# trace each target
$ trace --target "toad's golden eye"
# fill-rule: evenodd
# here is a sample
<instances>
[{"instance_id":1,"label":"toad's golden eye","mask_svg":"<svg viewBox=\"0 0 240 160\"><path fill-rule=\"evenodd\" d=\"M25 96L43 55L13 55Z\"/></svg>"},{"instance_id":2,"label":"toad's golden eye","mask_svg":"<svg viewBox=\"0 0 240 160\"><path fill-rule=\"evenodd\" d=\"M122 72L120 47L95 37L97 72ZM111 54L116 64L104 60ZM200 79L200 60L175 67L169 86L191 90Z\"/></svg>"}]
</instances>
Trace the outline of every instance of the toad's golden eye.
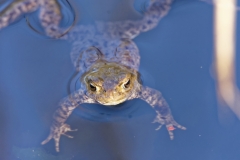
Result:
<instances>
[{"instance_id":1,"label":"toad's golden eye","mask_svg":"<svg viewBox=\"0 0 240 160\"><path fill-rule=\"evenodd\" d=\"M94 86L94 85L90 83L89 86L91 91L95 92L96 90L96 86Z\"/></svg>"},{"instance_id":2,"label":"toad's golden eye","mask_svg":"<svg viewBox=\"0 0 240 160\"><path fill-rule=\"evenodd\" d=\"M125 89L129 88L130 84L130 78L126 83L125 82L123 86L125 87L123 88L127 88Z\"/></svg>"}]
</instances>

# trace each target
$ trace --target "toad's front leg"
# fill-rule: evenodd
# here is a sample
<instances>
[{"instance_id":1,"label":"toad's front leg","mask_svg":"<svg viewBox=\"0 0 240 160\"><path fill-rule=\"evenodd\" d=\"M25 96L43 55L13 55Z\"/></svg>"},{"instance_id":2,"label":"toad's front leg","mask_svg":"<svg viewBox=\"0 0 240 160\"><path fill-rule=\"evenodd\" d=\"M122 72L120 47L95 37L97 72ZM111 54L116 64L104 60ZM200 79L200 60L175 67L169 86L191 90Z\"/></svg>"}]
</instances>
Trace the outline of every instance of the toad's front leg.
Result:
<instances>
[{"instance_id":1,"label":"toad's front leg","mask_svg":"<svg viewBox=\"0 0 240 160\"><path fill-rule=\"evenodd\" d=\"M95 103L95 101L84 94L84 90L81 90L81 89L77 91L63 100L60 104L61 107L55 111L53 118L54 119L50 129L50 133L48 137L41 143L43 145L50 141L52 139L54 139L55 143L55 148L58 153L59 151L59 143L61 135L64 135L70 138L74 138L73 137L67 134L66 133L66 132L71 131L75 131L77 130L72 130L68 124L65 124L65 122L72 112L79 104L86 103Z\"/></svg>"},{"instance_id":2,"label":"toad's front leg","mask_svg":"<svg viewBox=\"0 0 240 160\"><path fill-rule=\"evenodd\" d=\"M70 127L70 125L64 123L60 124L55 124L53 123L50 129L50 133L48 137L41 143L43 145L50 141L52 139L54 139L55 143L55 148L57 152L61 151L59 149L59 143L61 135L64 135L68 137L68 138L72 138L74 137L67 134L66 133L66 132L71 131L77 131L77 129L73 130Z\"/></svg>"},{"instance_id":3,"label":"toad's front leg","mask_svg":"<svg viewBox=\"0 0 240 160\"><path fill-rule=\"evenodd\" d=\"M162 125L166 125L167 130L168 130L171 141L174 138L173 131L175 129L174 126L183 130L186 130L186 128L177 123L172 116L170 109L167 103L163 97L162 96L160 92L154 89L147 87L142 87L141 92L140 90L139 98L140 98L145 101L152 106L155 111L156 111L157 115L153 123L160 123L160 126L155 130L159 130L162 126Z\"/></svg>"}]
</instances>

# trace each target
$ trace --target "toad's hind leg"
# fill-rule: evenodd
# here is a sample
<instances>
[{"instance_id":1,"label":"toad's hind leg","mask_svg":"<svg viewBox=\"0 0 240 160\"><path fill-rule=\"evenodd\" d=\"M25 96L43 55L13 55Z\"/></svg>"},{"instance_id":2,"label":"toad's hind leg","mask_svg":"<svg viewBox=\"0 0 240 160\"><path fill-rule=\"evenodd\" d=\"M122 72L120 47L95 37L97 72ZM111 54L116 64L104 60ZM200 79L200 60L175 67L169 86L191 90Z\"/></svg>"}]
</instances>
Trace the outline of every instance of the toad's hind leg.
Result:
<instances>
[{"instance_id":1,"label":"toad's hind leg","mask_svg":"<svg viewBox=\"0 0 240 160\"><path fill-rule=\"evenodd\" d=\"M98 22L98 24L99 28L103 29L108 34L112 37L116 37L132 39L139 35L140 33L148 31L152 29L157 26L158 23L161 19L163 17L167 14L170 9L171 4L175 0L149 0L149 4L141 20L135 20L137 21L131 20L121 21L104 23L100 22Z\"/></svg>"},{"instance_id":2,"label":"toad's hind leg","mask_svg":"<svg viewBox=\"0 0 240 160\"><path fill-rule=\"evenodd\" d=\"M85 90L81 89L80 89L69 96L63 100L60 104L61 107L57 109L55 113L54 113L52 126L51 126L49 135L41 144L43 145L47 143L52 139L54 139L55 143L55 147L57 152L59 152L59 142L62 134L70 138L74 138L66 133L67 132L72 131L76 131L76 128L75 130L71 129L69 125L65 123L67 119L71 114L74 109L80 104L85 103L96 103L95 100L94 100L90 98L85 95Z\"/></svg>"},{"instance_id":3,"label":"toad's hind leg","mask_svg":"<svg viewBox=\"0 0 240 160\"><path fill-rule=\"evenodd\" d=\"M60 5L57 0L43 0L42 2L42 6L40 10L40 13L39 18L42 26L45 30L46 34L51 37L59 38L60 37L64 34L64 30L59 28L59 25L62 17L60 7L61 9Z\"/></svg>"},{"instance_id":4,"label":"toad's hind leg","mask_svg":"<svg viewBox=\"0 0 240 160\"><path fill-rule=\"evenodd\" d=\"M0 29L1 29L7 26L11 23L15 21L20 16L25 13L27 13L35 11L39 6L41 1L37 0L15 0L7 6L4 10L0 12Z\"/></svg>"}]
</instances>

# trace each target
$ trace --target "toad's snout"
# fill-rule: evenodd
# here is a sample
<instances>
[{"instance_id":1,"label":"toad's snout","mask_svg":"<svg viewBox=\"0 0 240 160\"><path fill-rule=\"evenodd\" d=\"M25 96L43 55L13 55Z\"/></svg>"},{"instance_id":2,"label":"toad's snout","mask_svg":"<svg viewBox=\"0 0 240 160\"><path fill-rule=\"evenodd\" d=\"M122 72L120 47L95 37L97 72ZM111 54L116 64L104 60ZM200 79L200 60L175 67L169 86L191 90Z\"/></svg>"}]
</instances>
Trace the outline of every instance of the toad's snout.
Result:
<instances>
[{"instance_id":1,"label":"toad's snout","mask_svg":"<svg viewBox=\"0 0 240 160\"><path fill-rule=\"evenodd\" d=\"M106 80L103 85L103 87L105 90L105 92L109 92L109 93L113 92L115 88L118 84L118 81L114 80Z\"/></svg>"}]
</instances>

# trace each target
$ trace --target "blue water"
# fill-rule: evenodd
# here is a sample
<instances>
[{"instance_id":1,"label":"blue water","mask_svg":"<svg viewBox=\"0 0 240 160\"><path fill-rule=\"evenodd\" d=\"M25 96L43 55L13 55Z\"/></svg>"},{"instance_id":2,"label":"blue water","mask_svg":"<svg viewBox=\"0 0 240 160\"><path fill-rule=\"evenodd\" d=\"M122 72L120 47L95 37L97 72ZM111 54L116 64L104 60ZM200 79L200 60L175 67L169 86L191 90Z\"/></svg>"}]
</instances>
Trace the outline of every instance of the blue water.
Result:
<instances>
[{"instance_id":1,"label":"blue water","mask_svg":"<svg viewBox=\"0 0 240 160\"><path fill-rule=\"evenodd\" d=\"M215 82L211 75L213 55L213 7L207 3L191 0L176 0L170 12L159 24L156 28L139 36L134 40L139 48L141 56L141 65L140 70L143 76L143 83L161 91L169 104L176 121L187 127L186 131L178 130L174 131L175 138L172 142L164 126L159 132L154 130L159 126L151 123L155 117L155 113L148 104L140 100L134 100L123 104L114 110L110 110L100 105L84 105L80 108L75 110L67 122L73 128L77 128L78 132L73 132L74 139L62 137L60 143L60 153L56 153L53 141L43 146L39 145L48 135L53 113L58 107L58 102L64 97L68 95L68 82L74 71L69 54L71 47L67 41L51 39L37 33L29 28L24 17L0 32L0 143L0 159L7 160L33 160L37 159L44 160L66 160L70 159L75 160L240 160L240 123L229 110L224 111L230 115L220 119L218 115L219 111L215 91ZM141 16L133 7L140 11L144 8L144 0L137 0L133 4L133 0L70 0L78 12L77 20L78 24L90 23L95 20L112 20L139 19ZM31 16L33 27L38 25ZM71 15L70 11L65 13ZM70 24L71 20L65 24Z\"/></svg>"}]
</instances>

